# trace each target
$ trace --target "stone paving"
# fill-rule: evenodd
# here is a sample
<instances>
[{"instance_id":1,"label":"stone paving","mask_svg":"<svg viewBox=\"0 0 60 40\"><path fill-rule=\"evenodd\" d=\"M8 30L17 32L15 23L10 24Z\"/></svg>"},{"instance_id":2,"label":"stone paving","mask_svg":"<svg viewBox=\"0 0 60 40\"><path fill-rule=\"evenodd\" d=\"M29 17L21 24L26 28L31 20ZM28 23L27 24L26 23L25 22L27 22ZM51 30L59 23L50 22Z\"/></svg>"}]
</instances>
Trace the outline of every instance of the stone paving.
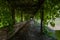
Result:
<instances>
[{"instance_id":1,"label":"stone paving","mask_svg":"<svg viewBox=\"0 0 60 40\"><path fill-rule=\"evenodd\" d=\"M40 24L37 23L38 22L34 23L33 21L30 21L30 23L28 23L27 25L25 25L25 28L22 29L23 29L17 32L13 37L8 40L41 40L41 39L43 40L57 40L55 38L48 37L47 35L42 35L42 38L41 38L41 36L40 36ZM43 39L42 39L43 38Z\"/></svg>"}]
</instances>

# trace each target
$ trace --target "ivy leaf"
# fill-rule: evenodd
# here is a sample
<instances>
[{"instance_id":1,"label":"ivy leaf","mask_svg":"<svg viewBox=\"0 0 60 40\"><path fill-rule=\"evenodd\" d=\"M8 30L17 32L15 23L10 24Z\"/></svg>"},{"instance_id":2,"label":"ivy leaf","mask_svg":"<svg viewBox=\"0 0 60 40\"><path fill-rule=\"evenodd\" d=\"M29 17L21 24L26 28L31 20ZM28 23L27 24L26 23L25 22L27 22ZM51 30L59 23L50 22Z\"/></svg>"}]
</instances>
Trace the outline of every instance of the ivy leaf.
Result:
<instances>
[{"instance_id":1,"label":"ivy leaf","mask_svg":"<svg viewBox=\"0 0 60 40\"><path fill-rule=\"evenodd\" d=\"M50 25L53 27L55 27L55 23L54 22L50 22Z\"/></svg>"}]
</instances>

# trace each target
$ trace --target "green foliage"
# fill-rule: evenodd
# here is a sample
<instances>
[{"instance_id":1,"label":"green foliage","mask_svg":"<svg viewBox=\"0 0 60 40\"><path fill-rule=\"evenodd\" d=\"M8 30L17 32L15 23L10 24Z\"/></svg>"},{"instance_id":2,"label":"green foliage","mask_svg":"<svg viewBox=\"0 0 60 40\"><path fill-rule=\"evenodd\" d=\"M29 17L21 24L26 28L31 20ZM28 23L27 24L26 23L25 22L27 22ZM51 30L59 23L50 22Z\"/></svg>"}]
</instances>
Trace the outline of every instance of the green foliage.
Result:
<instances>
[{"instance_id":1,"label":"green foliage","mask_svg":"<svg viewBox=\"0 0 60 40\"><path fill-rule=\"evenodd\" d=\"M55 26L55 24L53 21L56 21L55 20L58 16L59 18L60 16L60 11L59 13L60 8L59 10L60 5L59 7L60 1L60 0L46 0L44 3L44 22L46 22L49 23L50 22L51 25L54 26ZM50 20L54 20L52 21L51 23ZM57 2L58 2L58 3L57 4ZM47 22L47 21L48 21L48 22Z\"/></svg>"},{"instance_id":2,"label":"green foliage","mask_svg":"<svg viewBox=\"0 0 60 40\"><path fill-rule=\"evenodd\" d=\"M45 35L50 36L52 36L52 31L51 33L49 28L45 26L43 31Z\"/></svg>"},{"instance_id":3,"label":"green foliage","mask_svg":"<svg viewBox=\"0 0 60 40\"><path fill-rule=\"evenodd\" d=\"M40 10L38 10L38 11L35 15L35 19L39 20L40 18Z\"/></svg>"},{"instance_id":4,"label":"green foliage","mask_svg":"<svg viewBox=\"0 0 60 40\"><path fill-rule=\"evenodd\" d=\"M1 21L4 26L9 25L10 20L12 22L11 16L10 12L7 11L3 9L2 10L0 13L1 13ZM10 24L11 24L11 23L10 22Z\"/></svg>"},{"instance_id":5,"label":"green foliage","mask_svg":"<svg viewBox=\"0 0 60 40\"><path fill-rule=\"evenodd\" d=\"M7 2L5 1L7 0L0 0L0 29L7 28L9 29L6 31L11 32L13 31L13 26L12 22L13 24L12 15L10 9Z\"/></svg>"},{"instance_id":6,"label":"green foliage","mask_svg":"<svg viewBox=\"0 0 60 40\"><path fill-rule=\"evenodd\" d=\"M54 27L55 27L55 23L54 22L50 22L51 26Z\"/></svg>"},{"instance_id":7,"label":"green foliage","mask_svg":"<svg viewBox=\"0 0 60 40\"><path fill-rule=\"evenodd\" d=\"M11 13L8 6L7 5L5 1L0 1L0 28L3 27L7 26L12 25L12 20Z\"/></svg>"},{"instance_id":8,"label":"green foliage","mask_svg":"<svg viewBox=\"0 0 60 40\"><path fill-rule=\"evenodd\" d=\"M54 26L55 28L55 22L54 22L56 18L60 17L60 11L59 13L60 9L60 0L45 0L44 5L44 25L48 25L49 22L53 28ZM49 29L45 27L47 29L44 29L44 33L49 36L52 37L54 36L52 36L53 34L53 33L47 30ZM58 37L59 33L57 31L56 33L58 40L60 40L59 36L60 37L59 35Z\"/></svg>"},{"instance_id":9,"label":"green foliage","mask_svg":"<svg viewBox=\"0 0 60 40\"><path fill-rule=\"evenodd\" d=\"M57 38L57 40L60 40L60 30L56 30L55 34Z\"/></svg>"}]
</instances>

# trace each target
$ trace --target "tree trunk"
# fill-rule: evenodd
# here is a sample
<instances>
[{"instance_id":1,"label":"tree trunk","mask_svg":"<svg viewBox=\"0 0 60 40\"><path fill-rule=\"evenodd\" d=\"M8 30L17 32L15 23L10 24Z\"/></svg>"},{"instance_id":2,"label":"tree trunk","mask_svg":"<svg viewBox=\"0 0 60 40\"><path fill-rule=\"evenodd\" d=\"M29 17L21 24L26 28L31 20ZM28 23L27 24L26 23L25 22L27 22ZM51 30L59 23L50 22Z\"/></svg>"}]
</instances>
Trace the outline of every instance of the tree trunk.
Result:
<instances>
[{"instance_id":1,"label":"tree trunk","mask_svg":"<svg viewBox=\"0 0 60 40\"><path fill-rule=\"evenodd\" d=\"M11 7L12 16L13 24L14 26L15 22L15 8L13 7Z\"/></svg>"},{"instance_id":2,"label":"tree trunk","mask_svg":"<svg viewBox=\"0 0 60 40\"><path fill-rule=\"evenodd\" d=\"M41 32L41 40L43 40L43 33L44 21L43 23L44 17L44 2L41 6L41 27L40 32L41 30L40 34Z\"/></svg>"},{"instance_id":3,"label":"tree trunk","mask_svg":"<svg viewBox=\"0 0 60 40\"><path fill-rule=\"evenodd\" d=\"M23 22L23 12L21 12L21 22Z\"/></svg>"}]
</instances>

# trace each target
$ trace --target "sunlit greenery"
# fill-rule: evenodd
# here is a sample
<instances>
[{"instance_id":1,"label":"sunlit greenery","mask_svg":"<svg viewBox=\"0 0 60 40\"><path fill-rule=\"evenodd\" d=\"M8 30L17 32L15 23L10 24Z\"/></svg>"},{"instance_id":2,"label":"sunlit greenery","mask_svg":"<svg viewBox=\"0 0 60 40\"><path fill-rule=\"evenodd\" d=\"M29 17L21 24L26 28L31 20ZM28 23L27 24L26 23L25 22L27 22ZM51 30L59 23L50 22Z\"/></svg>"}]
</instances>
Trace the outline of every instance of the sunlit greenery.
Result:
<instances>
[{"instance_id":1,"label":"sunlit greenery","mask_svg":"<svg viewBox=\"0 0 60 40\"><path fill-rule=\"evenodd\" d=\"M7 25L12 24L11 13L8 7L5 3L6 2L1 1L0 8L0 28L5 26L9 26Z\"/></svg>"}]
</instances>

